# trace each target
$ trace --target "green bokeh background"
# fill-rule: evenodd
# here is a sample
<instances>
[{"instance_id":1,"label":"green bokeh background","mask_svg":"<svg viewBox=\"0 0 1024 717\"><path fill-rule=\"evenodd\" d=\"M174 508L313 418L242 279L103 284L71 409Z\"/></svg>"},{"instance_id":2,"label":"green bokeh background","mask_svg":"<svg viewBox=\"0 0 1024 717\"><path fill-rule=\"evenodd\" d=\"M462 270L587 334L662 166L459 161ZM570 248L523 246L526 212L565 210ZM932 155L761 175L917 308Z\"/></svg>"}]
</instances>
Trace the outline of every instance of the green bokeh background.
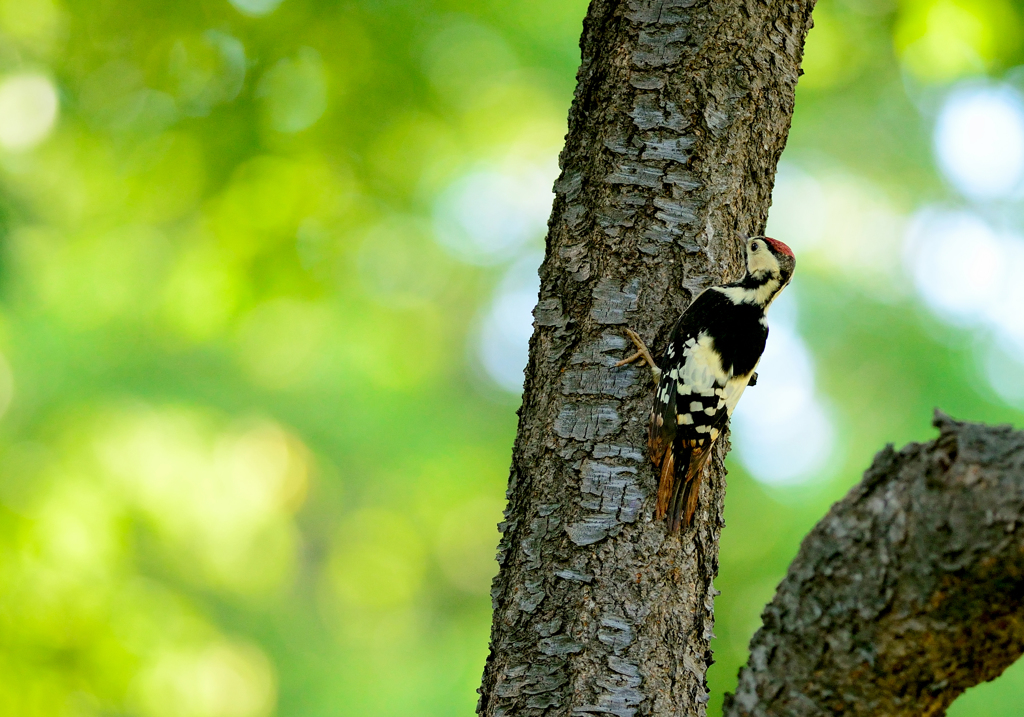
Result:
<instances>
[{"instance_id":1,"label":"green bokeh background","mask_svg":"<svg viewBox=\"0 0 1024 717\"><path fill-rule=\"evenodd\" d=\"M576 71L584 0L194 0L0 0L0 109L6 82L42 90L38 136L16 135L0 114L0 579L0 714L15 716L225 717L472 714L489 634L489 586L519 397L488 379L478 355L482 323L508 271L544 247L539 229L507 251L473 257L444 239L438 208L451 191L484 170L552 182ZM783 240L800 227L803 201L828 199L823 231L803 253L794 292L798 329L814 360L817 391L836 428L832 468L791 487L764 486L731 459L720 577L710 714L718 714L764 607L808 528L848 489L883 444L928 439L933 406L970 420L1021 423L1023 406L1001 399L984 378L979 356L994 339L985 328L944 323L917 298L901 252L906 219L926 205L968 206L937 169L932 146L935 107L964 78L1003 77L1022 61L1022 8L1006 0L820 0L784 165L821 191L777 201L772 228ZM951 715L1024 714L1024 670L1019 666L958 700ZM55 90L58 110L48 130L45 93ZM1012 224L1020 210L1010 202L999 215Z\"/></svg>"}]
</instances>

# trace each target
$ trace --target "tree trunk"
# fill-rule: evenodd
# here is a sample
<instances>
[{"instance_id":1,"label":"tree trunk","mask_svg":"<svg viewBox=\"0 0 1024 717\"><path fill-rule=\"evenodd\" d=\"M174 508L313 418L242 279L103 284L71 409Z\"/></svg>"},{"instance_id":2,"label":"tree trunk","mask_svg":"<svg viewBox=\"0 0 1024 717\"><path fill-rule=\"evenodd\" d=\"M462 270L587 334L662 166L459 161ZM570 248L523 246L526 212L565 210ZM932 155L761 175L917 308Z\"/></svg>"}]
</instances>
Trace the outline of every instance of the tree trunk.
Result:
<instances>
[{"instance_id":1,"label":"tree trunk","mask_svg":"<svg viewBox=\"0 0 1024 717\"><path fill-rule=\"evenodd\" d=\"M940 438L925 445L911 444L896 454L890 446L880 452L861 483L839 502L806 538L771 604L764 610L764 625L752 641L750 663L742 670L736 695L726 699L724 717L850 715L899 716L940 715L967 688L998 676L1024 652L1024 434L1008 428L959 423L937 413Z\"/></svg>"},{"instance_id":2,"label":"tree trunk","mask_svg":"<svg viewBox=\"0 0 1024 717\"><path fill-rule=\"evenodd\" d=\"M588 713L682 715L705 714L719 539L725 483L722 459L729 442L720 440L709 479L704 481L694 525L680 535L667 535L665 523L652 521L657 481L647 457L644 437L654 388L646 368L611 366L629 350L622 329L630 324L659 352L675 319L700 290L742 274L742 243L735 232L760 233L765 223L775 169L788 133L804 38L810 25L811 0L593 0L584 24L582 60L556 192L508 492L509 501L499 552L500 572L494 582L491 651L485 669L478 712L482 715L579 715Z\"/></svg>"}]
</instances>

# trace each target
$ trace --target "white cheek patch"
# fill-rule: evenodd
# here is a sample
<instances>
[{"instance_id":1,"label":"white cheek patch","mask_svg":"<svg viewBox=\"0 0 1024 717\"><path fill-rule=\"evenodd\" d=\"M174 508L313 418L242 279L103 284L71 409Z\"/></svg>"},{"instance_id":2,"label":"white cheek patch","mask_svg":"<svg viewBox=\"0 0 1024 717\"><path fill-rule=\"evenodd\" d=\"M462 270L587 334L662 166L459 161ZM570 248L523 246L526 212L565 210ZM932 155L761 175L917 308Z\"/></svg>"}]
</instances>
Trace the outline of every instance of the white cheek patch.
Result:
<instances>
[{"instance_id":1,"label":"white cheek patch","mask_svg":"<svg viewBox=\"0 0 1024 717\"><path fill-rule=\"evenodd\" d=\"M780 272L780 267L776 258L768 249L751 252L748 250L747 257L748 271L752 274L764 271L775 273Z\"/></svg>"}]
</instances>

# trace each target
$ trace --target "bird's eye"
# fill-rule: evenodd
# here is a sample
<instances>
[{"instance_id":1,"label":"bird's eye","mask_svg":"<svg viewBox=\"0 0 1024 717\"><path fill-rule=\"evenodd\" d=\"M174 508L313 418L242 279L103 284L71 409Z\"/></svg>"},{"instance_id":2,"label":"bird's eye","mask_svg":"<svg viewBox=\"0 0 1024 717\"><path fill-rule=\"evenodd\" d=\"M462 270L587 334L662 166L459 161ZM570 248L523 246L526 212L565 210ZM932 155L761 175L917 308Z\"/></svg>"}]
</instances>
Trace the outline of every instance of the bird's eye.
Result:
<instances>
[{"instance_id":1,"label":"bird's eye","mask_svg":"<svg viewBox=\"0 0 1024 717\"><path fill-rule=\"evenodd\" d=\"M757 242L752 242L751 247L751 251L757 252L755 251L757 251L759 247L759 243Z\"/></svg>"}]
</instances>

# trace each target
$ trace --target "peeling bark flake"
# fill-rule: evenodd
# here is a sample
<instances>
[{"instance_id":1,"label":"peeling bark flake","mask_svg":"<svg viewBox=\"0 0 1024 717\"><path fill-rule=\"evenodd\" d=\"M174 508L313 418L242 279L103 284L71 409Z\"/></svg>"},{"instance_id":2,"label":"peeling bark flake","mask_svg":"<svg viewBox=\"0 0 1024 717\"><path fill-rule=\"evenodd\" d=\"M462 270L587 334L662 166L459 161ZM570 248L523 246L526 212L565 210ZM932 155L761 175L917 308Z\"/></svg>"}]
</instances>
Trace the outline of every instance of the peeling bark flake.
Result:
<instances>
[{"instance_id":1,"label":"peeling bark flake","mask_svg":"<svg viewBox=\"0 0 1024 717\"><path fill-rule=\"evenodd\" d=\"M565 405L556 420L553 427L556 434L563 438L572 438L579 441L590 440L594 438L603 437L617 432L621 426L621 420L615 406L608 404L578 403Z\"/></svg>"},{"instance_id":2,"label":"peeling bark flake","mask_svg":"<svg viewBox=\"0 0 1024 717\"><path fill-rule=\"evenodd\" d=\"M593 290L594 303L590 313L592 319L596 322L602 324L626 324L626 312L636 310L639 293L639 281L634 280L624 287L612 279L602 279Z\"/></svg>"}]
</instances>

